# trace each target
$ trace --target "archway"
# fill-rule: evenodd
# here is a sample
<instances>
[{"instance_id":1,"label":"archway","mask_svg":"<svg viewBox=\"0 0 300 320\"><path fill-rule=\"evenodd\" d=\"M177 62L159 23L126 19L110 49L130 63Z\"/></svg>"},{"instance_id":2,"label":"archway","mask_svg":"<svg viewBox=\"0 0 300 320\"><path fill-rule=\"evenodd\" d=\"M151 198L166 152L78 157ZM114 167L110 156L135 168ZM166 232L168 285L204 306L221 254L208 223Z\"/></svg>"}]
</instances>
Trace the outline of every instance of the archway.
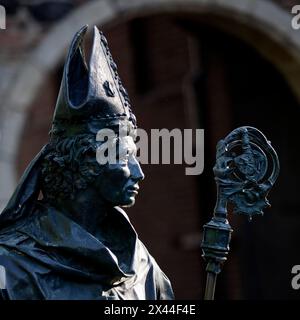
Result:
<instances>
[{"instance_id":1,"label":"archway","mask_svg":"<svg viewBox=\"0 0 300 320\"><path fill-rule=\"evenodd\" d=\"M290 16L282 9L268 1L255 2L246 0L242 5L235 1L227 1L223 3L216 1L188 1L184 0L144 1L93 1L76 11L65 20L53 28L31 55L20 71L14 85L6 100L6 108L9 112L5 121L6 130L3 134L12 137L14 141L9 144L8 152L15 158L18 154L19 143L22 143L22 133L19 129L27 114L29 106L49 75L61 62L68 44L74 33L83 23L111 26L127 21L135 17L144 17L163 13L171 15L190 14L201 16L202 21L207 24L218 28L228 33L236 36L250 44L278 68L297 96L300 82L298 78L299 63L300 59L298 55L299 42L298 37L290 27ZM15 165L8 160L6 170L7 176L5 180L5 186L0 186L6 189L9 180L12 187L15 182ZM265 17L260 14L266 7L271 16ZM18 135L15 130L19 130Z\"/></svg>"}]
</instances>

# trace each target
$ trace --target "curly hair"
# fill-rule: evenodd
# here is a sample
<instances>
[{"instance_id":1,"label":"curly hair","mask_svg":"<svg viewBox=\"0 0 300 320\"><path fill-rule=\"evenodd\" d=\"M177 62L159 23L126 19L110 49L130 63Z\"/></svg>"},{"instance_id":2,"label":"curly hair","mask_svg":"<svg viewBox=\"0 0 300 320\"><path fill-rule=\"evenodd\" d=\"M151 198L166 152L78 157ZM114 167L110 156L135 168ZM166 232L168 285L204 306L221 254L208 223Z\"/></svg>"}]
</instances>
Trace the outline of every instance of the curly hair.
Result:
<instances>
[{"instance_id":1,"label":"curly hair","mask_svg":"<svg viewBox=\"0 0 300 320\"><path fill-rule=\"evenodd\" d=\"M42 164L42 193L45 198L51 200L68 198L73 199L77 191L85 189L88 185L94 181L101 171L101 167L96 160L96 150L99 145L92 134L84 134L66 138L50 143L50 152L46 155Z\"/></svg>"}]
</instances>

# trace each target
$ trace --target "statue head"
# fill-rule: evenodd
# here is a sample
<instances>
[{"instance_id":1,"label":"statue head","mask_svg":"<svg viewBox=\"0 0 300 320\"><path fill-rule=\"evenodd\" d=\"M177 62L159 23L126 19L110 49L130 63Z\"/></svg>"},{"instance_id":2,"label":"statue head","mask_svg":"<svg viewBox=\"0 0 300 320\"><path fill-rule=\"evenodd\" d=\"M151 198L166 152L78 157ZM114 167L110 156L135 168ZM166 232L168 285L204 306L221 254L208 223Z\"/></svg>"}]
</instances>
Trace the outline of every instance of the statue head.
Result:
<instances>
[{"instance_id":1,"label":"statue head","mask_svg":"<svg viewBox=\"0 0 300 320\"><path fill-rule=\"evenodd\" d=\"M128 95L119 78L116 65L113 60L108 47L107 41L101 32L94 26L94 33L93 46L89 66L87 66L82 45L83 37L87 29L86 25L74 36L65 65L61 86L54 115L50 136L49 151L45 157L42 166L42 191L45 198L54 201L66 199L74 199L81 192L89 188L95 189L103 200L113 205L129 206L134 204L138 189L138 183L144 176L136 157L135 135L136 129L136 119L131 109ZM116 162L101 164L97 161L97 150L103 145L104 141L97 141L97 133L103 129L109 129L113 131L114 135L111 142L116 148Z\"/></svg>"}]
</instances>

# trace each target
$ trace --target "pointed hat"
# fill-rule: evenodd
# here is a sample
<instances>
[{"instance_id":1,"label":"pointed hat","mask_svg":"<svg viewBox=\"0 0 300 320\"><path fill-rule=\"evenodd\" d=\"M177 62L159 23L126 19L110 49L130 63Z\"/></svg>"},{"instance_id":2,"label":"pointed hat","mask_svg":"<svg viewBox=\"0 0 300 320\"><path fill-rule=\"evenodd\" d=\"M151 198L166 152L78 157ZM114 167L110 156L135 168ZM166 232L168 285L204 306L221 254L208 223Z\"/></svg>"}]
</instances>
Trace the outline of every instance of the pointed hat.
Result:
<instances>
[{"instance_id":1,"label":"pointed hat","mask_svg":"<svg viewBox=\"0 0 300 320\"><path fill-rule=\"evenodd\" d=\"M50 132L51 139L62 138L87 133L97 133L100 129L108 127L110 123L126 119L136 128L136 119L131 110L129 98L127 92L123 86L117 71L117 67L113 60L109 50L107 41L102 32L101 32L94 26L94 34L92 51L89 66L87 66L82 45L83 39L88 27L84 26L76 33L71 44L65 65L59 94L54 115L52 128Z\"/></svg>"}]
</instances>

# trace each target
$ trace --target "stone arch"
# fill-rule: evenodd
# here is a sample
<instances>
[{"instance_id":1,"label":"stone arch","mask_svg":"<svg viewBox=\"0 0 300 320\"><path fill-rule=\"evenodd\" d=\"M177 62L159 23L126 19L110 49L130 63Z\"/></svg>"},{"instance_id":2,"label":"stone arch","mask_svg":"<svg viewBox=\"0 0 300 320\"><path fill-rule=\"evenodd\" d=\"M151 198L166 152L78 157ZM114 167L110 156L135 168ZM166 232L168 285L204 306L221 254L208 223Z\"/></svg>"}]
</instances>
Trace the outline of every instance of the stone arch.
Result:
<instances>
[{"instance_id":1,"label":"stone arch","mask_svg":"<svg viewBox=\"0 0 300 320\"><path fill-rule=\"evenodd\" d=\"M258 1L248 0L241 1L237 0L130 0L96 0L79 7L63 20L55 25L53 27L29 56L18 68L18 72L9 86L10 90L6 93L6 97L2 104L5 114L1 116L2 138L5 142L5 146L1 148L0 171L1 176L0 191L0 206L4 205L9 198L15 186L15 174L14 161L19 143L22 139L21 135L27 109L49 72L56 68L63 57L66 49L75 31L85 24L92 25L96 24L100 25L139 16L146 16L151 14L174 13L190 13L215 17L214 24L228 32L234 34L251 44L269 60L274 63L284 76L296 95L300 100L300 33L292 29L291 24L292 16L285 10L269 0L262 0ZM225 22L230 20L230 24Z\"/></svg>"}]
</instances>

